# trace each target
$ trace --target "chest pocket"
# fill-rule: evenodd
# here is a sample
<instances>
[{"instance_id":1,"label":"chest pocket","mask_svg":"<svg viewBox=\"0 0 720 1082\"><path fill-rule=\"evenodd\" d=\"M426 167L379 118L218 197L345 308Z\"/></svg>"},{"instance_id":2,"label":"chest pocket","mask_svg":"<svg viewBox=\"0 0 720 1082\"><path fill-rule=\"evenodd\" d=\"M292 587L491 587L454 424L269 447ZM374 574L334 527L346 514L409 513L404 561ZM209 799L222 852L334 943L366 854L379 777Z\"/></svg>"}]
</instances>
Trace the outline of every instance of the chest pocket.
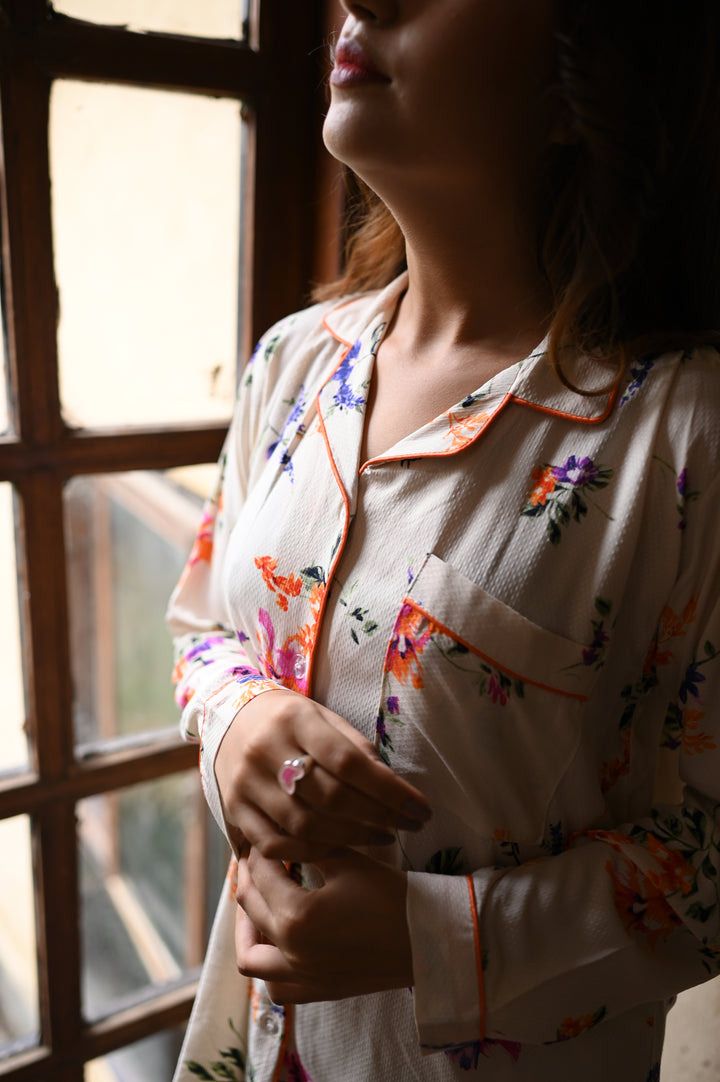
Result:
<instances>
[{"instance_id":1,"label":"chest pocket","mask_svg":"<svg viewBox=\"0 0 720 1082\"><path fill-rule=\"evenodd\" d=\"M377 747L390 765L420 787L436 811L461 820L476 837L537 845L543 839L549 805L562 777L570 767L580 742L582 711L597 673L582 664L582 646L541 628L490 595L434 555L429 555L418 573L396 619L384 664L382 696L377 723Z\"/></svg>"}]
</instances>

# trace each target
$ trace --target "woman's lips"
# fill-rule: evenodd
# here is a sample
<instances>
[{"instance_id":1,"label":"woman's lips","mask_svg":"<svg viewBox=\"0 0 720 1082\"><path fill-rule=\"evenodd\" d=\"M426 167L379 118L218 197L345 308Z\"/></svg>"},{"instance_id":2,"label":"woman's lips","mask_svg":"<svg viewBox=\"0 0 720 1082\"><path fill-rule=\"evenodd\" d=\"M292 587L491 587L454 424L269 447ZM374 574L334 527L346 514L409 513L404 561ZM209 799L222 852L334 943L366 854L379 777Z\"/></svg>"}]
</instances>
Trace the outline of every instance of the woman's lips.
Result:
<instances>
[{"instance_id":1,"label":"woman's lips","mask_svg":"<svg viewBox=\"0 0 720 1082\"><path fill-rule=\"evenodd\" d=\"M339 87L346 87L374 83L386 83L391 81L373 65L361 46L353 38L342 39L338 44L335 56L335 65L330 76L331 85Z\"/></svg>"}]
</instances>

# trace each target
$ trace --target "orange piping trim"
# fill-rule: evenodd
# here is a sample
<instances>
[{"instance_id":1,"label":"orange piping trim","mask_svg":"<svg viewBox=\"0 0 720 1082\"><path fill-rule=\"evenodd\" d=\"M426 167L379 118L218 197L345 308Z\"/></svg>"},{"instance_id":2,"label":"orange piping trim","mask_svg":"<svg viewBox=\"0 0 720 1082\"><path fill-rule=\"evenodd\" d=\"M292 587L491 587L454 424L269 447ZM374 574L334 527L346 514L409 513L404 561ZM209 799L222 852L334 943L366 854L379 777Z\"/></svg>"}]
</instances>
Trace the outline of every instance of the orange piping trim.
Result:
<instances>
[{"instance_id":1,"label":"orange piping trim","mask_svg":"<svg viewBox=\"0 0 720 1082\"><path fill-rule=\"evenodd\" d=\"M424 452L390 456L382 456L371 459L364 463L358 473L362 474L367 466L386 462L403 461L424 458L445 458L460 454L473 444L487 431L491 424L512 398L512 394L508 393L482 427L476 432L474 436L461 446L454 449L435 452Z\"/></svg>"},{"instance_id":2,"label":"orange piping trim","mask_svg":"<svg viewBox=\"0 0 720 1082\"><path fill-rule=\"evenodd\" d=\"M583 702L587 702L588 696L563 690L526 677L510 669L490 656L482 652L458 635L445 625L441 623L426 610L409 597L405 597L402 602L409 605L416 611L424 616L444 634L463 645L471 652L494 665L510 676L523 682L547 691L569 698Z\"/></svg>"},{"instance_id":3,"label":"orange piping trim","mask_svg":"<svg viewBox=\"0 0 720 1082\"><path fill-rule=\"evenodd\" d=\"M320 636L320 629L326 606L335 570L343 552L349 531L350 515L349 500L335 463L320 406L318 394L316 401L317 412L319 427L322 434L334 478L342 495L345 512L345 520L342 533L335 557L329 570L325 589L318 612L315 628L315 634L308 658L308 667L306 695L310 697L312 675L316 650Z\"/></svg>"},{"instance_id":4,"label":"orange piping trim","mask_svg":"<svg viewBox=\"0 0 720 1082\"><path fill-rule=\"evenodd\" d=\"M467 875L466 879L468 886L473 927L477 974L478 980L478 993L480 1017L480 1039L484 1041L486 1030L486 999L482 960L481 944L476 900L473 880L471 875Z\"/></svg>"},{"instance_id":5,"label":"orange piping trim","mask_svg":"<svg viewBox=\"0 0 720 1082\"><path fill-rule=\"evenodd\" d=\"M336 313L353 303L358 298L354 298L354 300L349 301L333 309L325 314L321 322L326 331L337 341L344 344L350 348L352 343L343 338L337 333L333 329L328 323L328 319Z\"/></svg>"},{"instance_id":6,"label":"orange piping trim","mask_svg":"<svg viewBox=\"0 0 720 1082\"><path fill-rule=\"evenodd\" d=\"M320 395L325 388L333 378L338 370L344 362L349 352L353 348L353 343L337 337L338 336L332 335L347 348L342 353L339 362L326 379L321 386L315 401L317 413L321 416L320 405Z\"/></svg>"},{"instance_id":7,"label":"orange piping trim","mask_svg":"<svg viewBox=\"0 0 720 1082\"><path fill-rule=\"evenodd\" d=\"M600 424L608 418L614 408L618 390L617 385L610 393L608 405L603 413L594 417L587 418L563 411L554 409L519 397L509 392L497 408L490 416L487 422L473 437L460 447L453 450L438 452L424 452L390 456L381 456L367 461L361 467L359 472L361 475L368 466L382 463L427 458L449 457L461 453L476 442L487 430L490 425L510 401L537 411L581 424Z\"/></svg>"},{"instance_id":8,"label":"orange piping trim","mask_svg":"<svg viewBox=\"0 0 720 1082\"><path fill-rule=\"evenodd\" d=\"M278 1082L284 1063L285 1054L288 1038L289 1030L292 1024L292 1007L288 1004L285 1009L285 1022L283 1035L278 1054L275 1070L272 1077L272 1082Z\"/></svg>"},{"instance_id":9,"label":"orange piping trim","mask_svg":"<svg viewBox=\"0 0 720 1082\"><path fill-rule=\"evenodd\" d=\"M512 394L510 396L517 404L527 406L528 408L582 424L597 424L601 423L608 418L614 407L618 391L617 383L609 393L609 398L607 406L603 413L593 417L582 417L574 414L544 406L516 396Z\"/></svg>"}]
</instances>

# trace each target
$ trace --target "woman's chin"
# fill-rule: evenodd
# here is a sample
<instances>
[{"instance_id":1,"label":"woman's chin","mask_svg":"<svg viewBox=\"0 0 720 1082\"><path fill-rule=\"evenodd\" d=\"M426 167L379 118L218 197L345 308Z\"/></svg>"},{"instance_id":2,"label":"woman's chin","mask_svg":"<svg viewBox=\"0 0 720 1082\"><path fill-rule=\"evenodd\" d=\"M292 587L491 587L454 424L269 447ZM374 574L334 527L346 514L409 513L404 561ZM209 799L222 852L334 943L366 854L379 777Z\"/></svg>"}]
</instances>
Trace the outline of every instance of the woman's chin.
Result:
<instances>
[{"instance_id":1,"label":"woman's chin","mask_svg":"<svg viewBox=\"0 0 720 1082\"><path fill-rule=\"evenodd\" d=\"M382 146L378 136L377 117L374 122L367 114L363 116L364 110L351 101L337 103L333 102L326 117L323 128L323 138L325 146L331 155L357 172L361 174L364 166L377 167L382 164Z\"/></svg>"}]
</instances>

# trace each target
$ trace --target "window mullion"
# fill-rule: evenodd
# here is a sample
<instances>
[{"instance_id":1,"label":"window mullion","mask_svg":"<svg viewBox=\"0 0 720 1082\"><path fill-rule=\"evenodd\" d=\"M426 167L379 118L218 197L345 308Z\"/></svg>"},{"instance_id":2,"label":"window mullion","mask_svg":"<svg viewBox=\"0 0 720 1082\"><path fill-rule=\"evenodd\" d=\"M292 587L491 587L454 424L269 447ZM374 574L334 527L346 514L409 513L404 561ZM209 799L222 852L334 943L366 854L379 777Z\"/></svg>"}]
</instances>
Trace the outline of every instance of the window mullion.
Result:
<instances>
[{"instance_id":1,"label":"window mullion","mask_svg":"<svg viewBox=\"0 0 720 1082\"><path fill-rule=\"evenodd\" d=\"M245 225L247 261L244 279L253 286L246 324L249 339L242 345L246 347L276 320L305 303L312 272L312 245L319 211L315 191L318 159L321 149L317 125L313 123L313 89L319 79L317 45L322 41L323 9L313 0L256 0L251 9L251 41L256 41L263 52L266 78L248 120L248 164L252 168L247 203L249 217Z\"/></svg>"},{"instance_id":2,"label":"window mullion","mask_svg":"<svg viewBox=\"0 0 720 1082\"><path fill-rule=\"evenodd\" d=\"M50 81L37 67L18 58L3 64L0 79L0 104L2 111L4 193L3 204L3 227L7 255L6 278L8 305L8 352L11 374L17 390L17 426L25 443L47 445L56 442L62 434L57 373L56 329L58 316L57 290L54 277L48 145L47 140Z\"/></svg>"}]
</instances>

